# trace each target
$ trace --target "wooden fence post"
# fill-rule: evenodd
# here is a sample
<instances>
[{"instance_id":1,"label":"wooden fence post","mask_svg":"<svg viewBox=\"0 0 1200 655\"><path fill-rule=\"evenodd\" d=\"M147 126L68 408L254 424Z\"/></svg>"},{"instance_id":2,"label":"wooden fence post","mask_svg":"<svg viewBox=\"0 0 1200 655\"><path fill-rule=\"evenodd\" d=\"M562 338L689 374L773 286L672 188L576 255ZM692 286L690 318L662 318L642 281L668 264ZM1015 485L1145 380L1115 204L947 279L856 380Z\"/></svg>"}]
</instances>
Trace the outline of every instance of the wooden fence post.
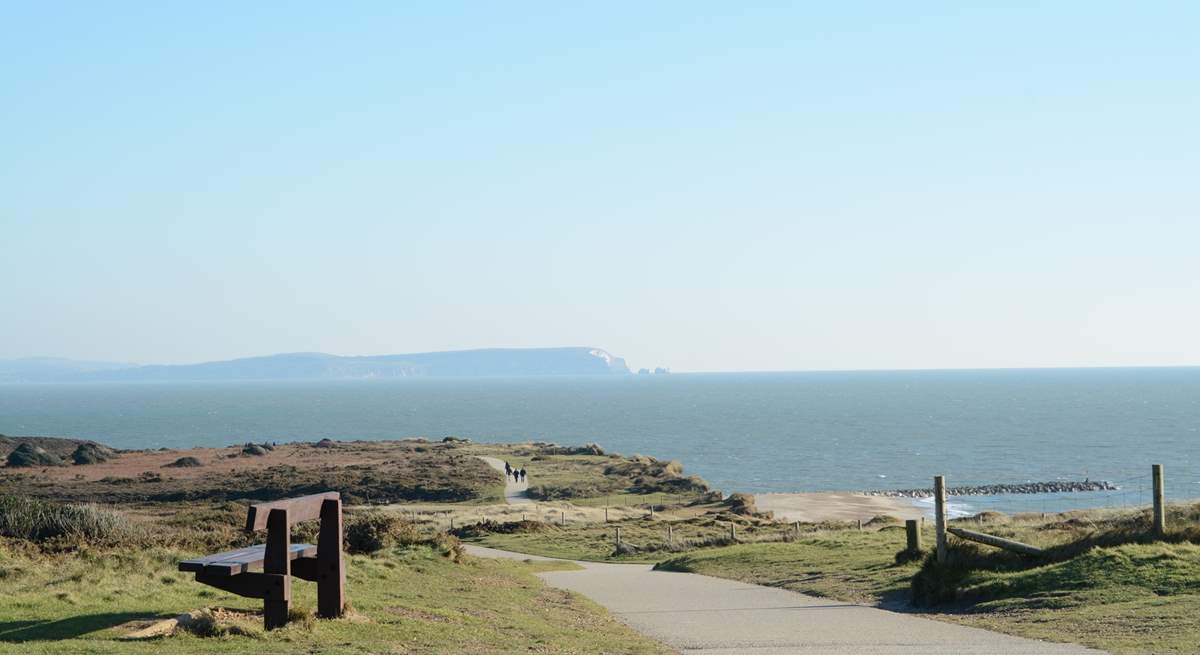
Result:
<instances>
[{"instance_id":1,"label":"wooden fence post","mask_svg":"<svg viewBox=\"0 0 1200 655\"><path fill-rule=\"evenodd\" d=\"M945 562L947 555L946 520L946 493L944 476L939 476L934 477L935 516L937 560L940 564Z\"/></svg>"},{"instance_id":2,"label":"wooden fence post","mask_svg":"<svg viewBox=\"0 0 1200 655\"><path fill-rule=\"evenodd\" d=\"M1163 465L1159 464L1152 465L1153 491L1153 532L1155 537L1161 538L1165 535L1166 527L1165 507L1164 498L1164 484Z\"/></svg>"},{"instance_id":3,"label":"wooden fence post","mask_svg":"<svg viewBox=\"0 0 1200 655\"><path fill-rule=\"evenodd\" d=\"M736 542L736 525L734 522L730 522L730 539Z\"/></svg>"},{"instance_id":4,"label":"wooden fence post","mask_svg":"<svg viewBox=\"0 0 1200 655\"><path fill-rule=\"evenodd\" d=\"M565 526L565 511L561 510L560 511L560 524L561 526Z\"/></svg>"},{"instance_id":5,"label":"wooden fence post","mask_svg":"<svg viewBox=\"0 0 1200 655\"><path fill-rule=\"evenodd\" d=\"M618 550L621 544L621 529L619 526L615 528L615 545Z\"/></svg>"},{"instance_id":6,"label":"wooden fence post","mask_svg":"<svg viewBox=\"0 0 1200 655\"><path fill-rule=\"evenodd\" d=\"M668 523L667 528L667 538L668 546L673 546L673 528L672 524Z\"/></svg>"},{"instance_id":7,"label":"wooden fence post","mask_svg":"<svg viewBox=\"0 0 1200 655\"><path fill-rule=\"evenodd\" d=\"M911 553L918 553L922 551L921 536L918 520L912 519L905 522L907 542L907 546L906 550Z\"/></svg>"},{"instance_id":8,"label":"wooden fence post","mask_svg":"<svg viewBox=\"0 0 1200 655\"><path fill-rule=\"evenodd\" d=\"M604 515L605 519L604 519L606 523L609 522L609 508L606 506L604 510Z\"/></svg>"}]
</instances>

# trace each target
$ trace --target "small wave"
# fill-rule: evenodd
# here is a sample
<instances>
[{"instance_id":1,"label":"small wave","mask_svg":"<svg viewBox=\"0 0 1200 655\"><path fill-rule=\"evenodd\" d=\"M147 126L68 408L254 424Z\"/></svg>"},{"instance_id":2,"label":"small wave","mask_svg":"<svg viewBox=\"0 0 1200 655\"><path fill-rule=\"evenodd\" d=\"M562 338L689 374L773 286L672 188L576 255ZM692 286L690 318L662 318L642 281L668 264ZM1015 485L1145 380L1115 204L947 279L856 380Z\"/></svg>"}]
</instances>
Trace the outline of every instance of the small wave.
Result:
<instances>
[{"instance_id":1,"label":"small wave","mask_svg":"<svg viewBox=\"0 0 1200 655\"><path fill-rule=\"evenodd\" d=\"M969 504L950 501L946 503L947 518L958 518L972 516L977 513L976 508ZM931 518L935 518L935 505L933 496L917 498L911 499L912 504L922 509L925 514Z\"/></svg>"}]
</instances>

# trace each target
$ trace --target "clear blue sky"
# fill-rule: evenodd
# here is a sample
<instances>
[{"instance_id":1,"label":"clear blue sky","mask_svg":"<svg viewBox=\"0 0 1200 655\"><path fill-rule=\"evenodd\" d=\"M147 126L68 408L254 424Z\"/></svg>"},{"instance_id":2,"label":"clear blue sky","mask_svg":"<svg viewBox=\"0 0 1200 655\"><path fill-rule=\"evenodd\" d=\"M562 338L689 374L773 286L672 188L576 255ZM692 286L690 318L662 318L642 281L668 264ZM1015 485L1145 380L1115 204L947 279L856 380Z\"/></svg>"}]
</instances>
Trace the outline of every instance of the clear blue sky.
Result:
<instances>
[{"instance_id":1,"label":"clear blue sky","mask_svg":"<svg viewBox=\"0 0 1200 655\"><path fill-rule=\"evenodd\" d=\"M734 370L1200 364L1200 10L1195 3L753 3L595 3L5 2L0 17L0 357L47 355L152 363L193 361L299 350L368 354L499 346L595 345L627 357L634 366L668 365L677 370Z\"/></svg>"}]
</instances>

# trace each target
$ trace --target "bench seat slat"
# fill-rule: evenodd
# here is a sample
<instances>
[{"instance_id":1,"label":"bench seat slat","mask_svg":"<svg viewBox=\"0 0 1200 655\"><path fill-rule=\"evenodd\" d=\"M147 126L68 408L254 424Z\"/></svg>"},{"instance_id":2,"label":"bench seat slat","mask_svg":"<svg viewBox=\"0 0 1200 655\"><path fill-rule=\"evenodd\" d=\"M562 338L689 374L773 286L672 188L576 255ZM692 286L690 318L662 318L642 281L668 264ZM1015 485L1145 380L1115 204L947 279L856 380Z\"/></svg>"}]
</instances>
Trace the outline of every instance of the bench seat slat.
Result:
<instances>
[{"instance_id":1,"label":"bench seat slat","mask_svg":"<svg viewBox=\"0 0 1200 655\"><path fill-rule=\"evenodd\" d=\"M247 571L251 568L262 564L265 558L266 545L258 545L180 562L178 570L188 572L204 571L208 575L236 575ZM301 557L314 557L317 552L317 546L310 544L291 544L289 551L289 559L294 560Z\"/></svg>"},{"instance_id":2,"label":"bench seat slat","mask_svg":"<svg viewBox=\"0 0 1200 655\"><path fill-rule=\"evenodd\" d=\"M264 553L264 546L258 545L206 556L192 560L188 562L198 562L201 566L227 560L232 560L261 558Z\"/></svg>"}]
</instances>

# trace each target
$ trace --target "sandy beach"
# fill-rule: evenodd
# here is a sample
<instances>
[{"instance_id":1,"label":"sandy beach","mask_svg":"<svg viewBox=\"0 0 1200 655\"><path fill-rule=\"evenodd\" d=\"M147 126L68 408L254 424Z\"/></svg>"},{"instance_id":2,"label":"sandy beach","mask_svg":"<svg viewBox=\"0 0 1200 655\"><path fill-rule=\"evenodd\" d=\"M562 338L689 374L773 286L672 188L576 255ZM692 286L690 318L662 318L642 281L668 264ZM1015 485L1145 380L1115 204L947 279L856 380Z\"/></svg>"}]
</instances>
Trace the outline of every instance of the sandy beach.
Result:
<instances>
[{"instance_id":1,"label":"sandy beach","mask_svg":"<svg viewBox=\"0 0 1200 655\"><path fill-rule=\"evenodd\" d=\"M923 517L923 510L908 499L900 498L871 496L850 492L825 492L821 493L777 493L755 494L757 509L773 511L776 519L791 521L815 522L829 520L866 520L879 515L888 515L903 519L915 519Z\"/></svg>"}]
</instances>

